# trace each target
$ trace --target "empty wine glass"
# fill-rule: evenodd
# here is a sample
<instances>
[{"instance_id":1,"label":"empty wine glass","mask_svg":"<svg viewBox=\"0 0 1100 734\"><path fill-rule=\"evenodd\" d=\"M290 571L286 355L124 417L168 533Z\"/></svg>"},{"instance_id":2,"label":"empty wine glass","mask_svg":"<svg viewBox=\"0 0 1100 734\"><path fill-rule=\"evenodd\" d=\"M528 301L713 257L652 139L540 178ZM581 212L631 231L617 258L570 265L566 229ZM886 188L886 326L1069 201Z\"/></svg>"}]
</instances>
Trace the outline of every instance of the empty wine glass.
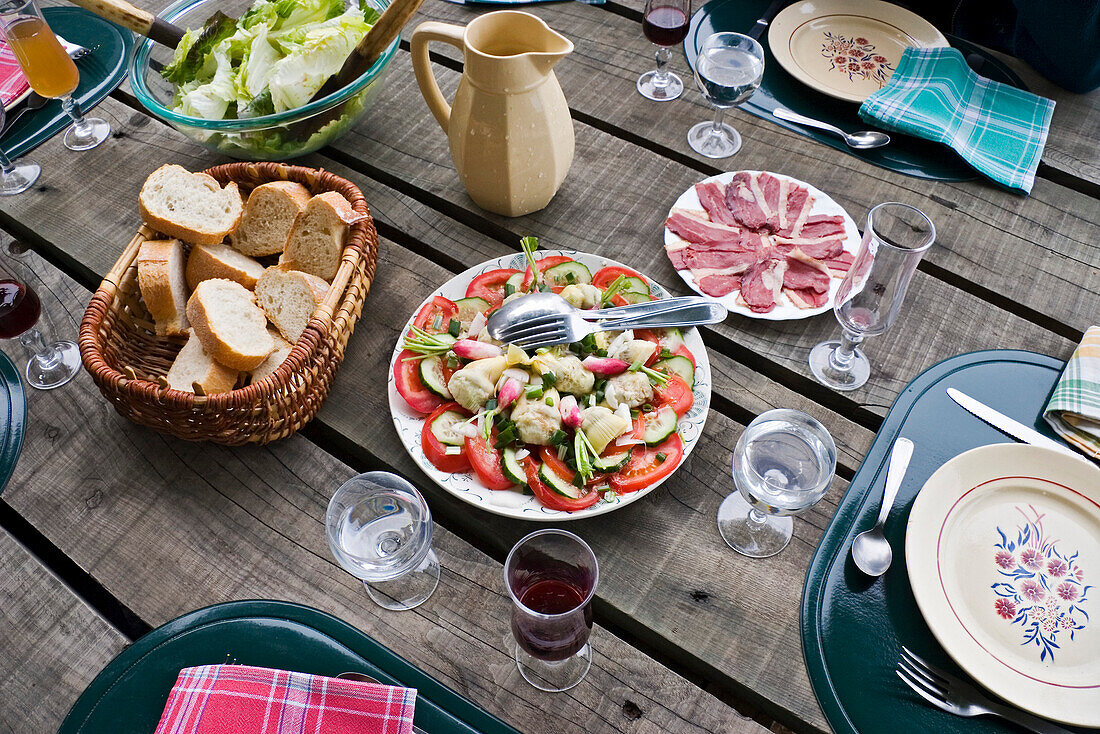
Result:
<instances>
[{"instance_id":1,"label":"empty wine glass","mask_svg":"<svg viewBox=\"0 0 1100 734\"><path fill-rule=\"evenodd\" d=\"M837 452L834 441L823 425L811 416L796 410L776 409L761 414L752 421L739 438L732 458L732 476L738 492L730 493L719 506L718 528L726 544L743 555L760 558L777 554L788 544L793 532L793 521L790 517L816 504L828 490L835 472Z\"/></svg>"},{"instance_id":2,"label":"empty wine glass","mask_svg":"<svg viewBox=\"0 0 1100 734\"><path fill-rule=\"evenodd\" d=\"M37 180L41 173L41 167L36 163L26 159L10 160L4 151L0 148L0 195L13 195L21 193L31 187ZM3 101L0 99L0 130L3 130L5 123L5 112Z\"/></svg>"},{"instance_id":3,"label":"empty wine glass","mask_svg":"<svg viewBox=\"0 0 1100 734\"><path fill-rule=\"evenodd\" d=\"M689 28L690 8L691 0L647 0L644 11L642 28L646 38L656 45L656 69L643 74L638 78L636 86L640 94L649 99L657 101L669 101L677 98L682 94L684 86L680 77L666 69L671 56L670 47L680 43L686 38Z\"/></svg>"},{"instance_id":4,"label":"empty wine glass","mask_svg":"<svg viewBox=\"0 0 1100 734\"><path fill-rule=\"evenodd\" d=\"M516 662L522 676L537 689L554 692L566 690L578 684L586 675L591 664L591 651L588 641L593 623L591 604L598 581L598 566L592 549L579 537L566 531L549 529L534 532L521 539L510 552L504 566L505 586L513 603L511 629L517 643Z\"/></svg>"},{"instance_id":5,"label":"empty wine glass","mask_svg":"<svg viewBox=\"0 0 1100 734\"><path fill-rule=\"evenodd\" d=\"M28 284L0 269L0 339L17 338L30 355L25 371L28 384L37 389L47 390L62 386L72 380L80 370L81 360L78 344L71 341L60 341L48 343L42 333L35 327L41 315L41 303L37 294Z\"/></svg>"},{"instance_id":6,"label":"empty wine glass","mask_svg":"<svg viewBox=\"0 0 1100 734\"><path fill-rule=\"evenodd\" d=\"M699 48L695 63L695 77L697 85L705 98L716 107L713 121L696 124L688 132L688 143L693 150L708 158L723 158L735 154L741 147L741 137L735 129L722 121L725 109L738 106L748 100L761 84L764 70L764 52L759 43L751 37L738 33L722 32L709 35Z\"/></svg>"},{"instance_id":7,"label":"empty wine glass","mask_svg":"<svg viewBox=\"0 0 1100 734\"><path fill-rule=\"evenodd\" d=\"M101 144L110 135L110 126L105 120L98 118L85 118L81 113L78 102L73 95L79 83L79 73L75 64L50 28L35 0L7 0L0 3L0 32L8 44L33 90L45 98L61 98L63 109L74 122L63 138L64 146L75 151L87 150Z\"/></svg>"},{"instance_id":8,"label":"empty wine glass","mask_svg":"<svg viewBox=\"0 0 1100 734\"><path fill-rule=\"evenodd\" d=\"M896 319L910 281L921 258L935 240L935 228L930 219L920 210L906 204L889 202L877 205L869 212L859 251L838 290L834 303L834 312L842 330L842 339L820 342L810 351L809 362L812 373L823 384L840 391L854 390L865 384L870 375L870 362L858 346L866 337L883 334Z\"/></svg>"},{"instance_id":9,"label":"empty wine glass","mask_svg":"<svg viewBox=\"0 0 1100 734\"><path fill-rule=\"evenodd\" d=\"M354 477L343 484L331 498L326 515L327 538L331 550L339 564L352 575L362 580L369 596L382 607L392 610L412 609L428 599L438 584L440 573L439 561L431 547L433 527L430 511L422 495L405 479L387 472L368 472Z\"/></svg>"}]
</instances>

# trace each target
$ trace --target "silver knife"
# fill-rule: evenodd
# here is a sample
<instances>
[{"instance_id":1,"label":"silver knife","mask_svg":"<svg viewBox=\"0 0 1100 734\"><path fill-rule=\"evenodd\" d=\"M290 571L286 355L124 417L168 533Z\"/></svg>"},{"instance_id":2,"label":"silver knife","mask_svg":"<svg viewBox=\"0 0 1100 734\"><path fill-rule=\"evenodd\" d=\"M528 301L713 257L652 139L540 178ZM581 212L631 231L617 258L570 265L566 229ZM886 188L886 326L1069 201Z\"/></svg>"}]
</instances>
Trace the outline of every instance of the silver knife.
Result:
<instances>
[{"instance_id":1,"label":"silver knife","mask_svg":"<svg viewBox=\"0 0 1100 734\"><path fill-rule=\"evenodd\" d=\"M752 38L759 41L770 23L781 10L787 5L790 0L773 0L766 10L763 16L756 21L753 28L746 34Z\"/></svg>"},{"instance_id":2,"label":"silver knife","mask_svg":"<svg viewBox=\"0 0 1100 734\"><path fill-rule=\"evenodd\" d=\"M947 388L946 392L951 399L969 412L988 424L1017 440L1021 442L1053 449L1077 458L1081 458L1075 451L1023 424L995 410L962 392L954 388Z\"/></svg>"}]
</instances>

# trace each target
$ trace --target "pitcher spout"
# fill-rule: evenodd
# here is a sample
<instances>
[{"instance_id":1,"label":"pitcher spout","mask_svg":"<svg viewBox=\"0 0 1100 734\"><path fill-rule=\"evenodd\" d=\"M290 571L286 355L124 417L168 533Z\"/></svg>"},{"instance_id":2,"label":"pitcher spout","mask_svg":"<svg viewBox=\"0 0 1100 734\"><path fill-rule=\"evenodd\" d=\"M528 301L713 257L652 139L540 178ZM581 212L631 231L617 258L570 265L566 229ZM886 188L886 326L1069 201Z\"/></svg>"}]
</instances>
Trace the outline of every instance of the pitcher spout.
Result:
<instances>
[{"instance_id":1,"label":"pitcher spout","mask_svg":"<svg viewBox=\"0 0 1100 734\"><path fill-rule=\"evenodd\" d=\"M483 89L515 93L539 84L549 76L556 64L573 51L574 45L569 39L549 27L541 18L521 11L498 11L477 18L467 26L465 40L467 45L466 70L471 82Z\"/></svg>"}]
</instances>

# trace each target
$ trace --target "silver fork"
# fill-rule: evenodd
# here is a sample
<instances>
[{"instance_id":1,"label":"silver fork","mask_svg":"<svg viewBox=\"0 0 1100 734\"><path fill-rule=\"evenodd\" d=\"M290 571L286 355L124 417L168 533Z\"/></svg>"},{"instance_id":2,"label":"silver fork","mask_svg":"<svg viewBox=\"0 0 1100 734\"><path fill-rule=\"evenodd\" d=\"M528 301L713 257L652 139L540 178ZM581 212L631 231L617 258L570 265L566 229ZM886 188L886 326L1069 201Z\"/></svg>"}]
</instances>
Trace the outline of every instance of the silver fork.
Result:
<instances>
[{"instance_id":1,"label":"silver fork","mask_svg":"<svg viewBox=\"0 0 1100 734\"><path fill-rule=\"evenodd\" d=\"M918 694L933 705L949 713L964 717L974 717L984 715L996 716L1010 721L1038 734L1072 734L1068 730L1053 723L1012 707L993 701L970 684L928 663L907 648L902 645L902 657L896 669L897 675Z\"/></svg>"},{"instance_id":2,"label":"silver fork","mask_svg":"<svg viewBox=\"0 0 1100 734\"><path fill-rule=\"evenodd\" d=\"M601 331L641 328L662 328L701 325L722 322L729 313L725 307L715 302L692 303L659 313L590 322L583 317L581 310L534 323L526 323L507 333L501 340L528 349L576 342L591 334Z\"/></svg>"}]
</instances>

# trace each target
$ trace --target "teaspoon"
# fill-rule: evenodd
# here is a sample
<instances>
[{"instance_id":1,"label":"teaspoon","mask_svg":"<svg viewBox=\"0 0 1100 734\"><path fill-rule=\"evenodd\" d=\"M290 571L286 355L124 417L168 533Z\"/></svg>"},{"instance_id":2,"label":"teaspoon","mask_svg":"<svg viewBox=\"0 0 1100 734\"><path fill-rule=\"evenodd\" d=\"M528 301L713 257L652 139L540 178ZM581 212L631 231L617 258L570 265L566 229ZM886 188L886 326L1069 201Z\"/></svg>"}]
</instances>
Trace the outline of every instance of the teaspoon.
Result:
<instances>
[{"instance_id":1,"label":"teaspoon","mask_svg":"<svg viewBox=\"0 0 1100 734\"><path fill-rule=\"evenodd\" d=\"M877 521L874 527L857 535L852 545L852 556L857 568L871 576L881 576L890 566L892 559L892 551L883 531L884 525L904 477L914 449L912 441L906 438L898 438L893 447L887 472L883 498Z\"/></svg>"},{"instance_id":2,"label":"teaspoon","mask_svg":"<svg viewBox=\"0 0 1100 734\"><path fill-rule=\"evenodd\" d=\"M825 130L836 134L842 137L848 146L854 149L869 149L884 146L890 142L889 135L876 131L863 131L852 133L848 133L833 125L798 114L784 108L777 108L771 113L777 118L796 123Z\"/></svg>"}]
</instances>

